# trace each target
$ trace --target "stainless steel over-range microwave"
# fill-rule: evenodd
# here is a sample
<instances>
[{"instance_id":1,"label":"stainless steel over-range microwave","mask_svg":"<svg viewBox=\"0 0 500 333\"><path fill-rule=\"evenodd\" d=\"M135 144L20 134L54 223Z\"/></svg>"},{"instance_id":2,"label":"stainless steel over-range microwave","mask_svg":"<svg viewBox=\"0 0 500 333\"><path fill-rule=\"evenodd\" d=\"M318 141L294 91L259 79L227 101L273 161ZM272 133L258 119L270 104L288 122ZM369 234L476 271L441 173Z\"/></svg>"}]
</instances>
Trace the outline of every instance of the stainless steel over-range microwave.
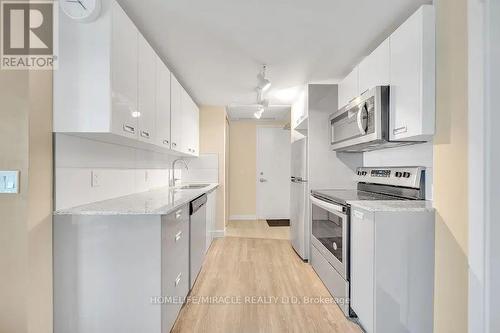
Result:
<instances>
[{"instance_id":1,"label":"stainless steel over-range microwave","mask_svg":"<svg viewBox=\"0 0 500 333\"><path fill-rule=\"evenodd\" d=\"M404 145L412 144L412 142L389 141L389 126L390 90L389 86L378 86L368 90L334 113L329 117L330 125L330 141L332 150L336 151L355 152L359 152Z\"/></svg>"}]
</instances>

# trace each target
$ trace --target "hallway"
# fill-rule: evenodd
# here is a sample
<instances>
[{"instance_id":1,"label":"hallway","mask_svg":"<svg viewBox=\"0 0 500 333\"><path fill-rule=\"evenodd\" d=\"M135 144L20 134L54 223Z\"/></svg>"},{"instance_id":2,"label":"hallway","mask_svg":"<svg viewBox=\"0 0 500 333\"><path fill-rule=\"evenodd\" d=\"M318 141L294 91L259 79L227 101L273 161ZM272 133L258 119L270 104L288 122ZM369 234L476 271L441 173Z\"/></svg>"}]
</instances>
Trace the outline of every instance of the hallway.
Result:
<instances>
[{"instance_id":1,"label":"hallway","mask_svg":"<svg viewBox=\"0 0 500 333\"><path fill-rule=\"evenodd\" d=\"M359 328L344 317L340 309L331 303L333 299L315 273L311 266L301 261L286 240L279 240L231 237L226 237L214 241L206 256L203 268L190 295L190 301L183 307L172 332L249 332L334 332L341 333L362 332ZM321 302L312 305L311 302Z\"/></svg>"},{"instance_id":2,"label":"hallway","mask_svg":"<svg viewBox=\"0 0 500 333\"><path fill-rule=\"evenodd\" d=\"M271 227L267 224L266 220L239 220L235 221L229 221L226 227L225 234L226 237L260 238L265 239L271 239L290 240L290 226L278 227Z\"/></svg>"}]
</instances>

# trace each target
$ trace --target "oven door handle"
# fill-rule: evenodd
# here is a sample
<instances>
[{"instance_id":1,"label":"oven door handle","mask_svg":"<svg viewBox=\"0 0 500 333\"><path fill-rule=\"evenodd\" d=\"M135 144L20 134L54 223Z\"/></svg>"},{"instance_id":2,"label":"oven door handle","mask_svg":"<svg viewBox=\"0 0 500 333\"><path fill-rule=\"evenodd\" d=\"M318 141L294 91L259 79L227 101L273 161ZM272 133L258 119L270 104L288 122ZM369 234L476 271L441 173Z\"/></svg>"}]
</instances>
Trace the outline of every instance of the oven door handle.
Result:
<instances>
[{"instance_id":1,"label":"oven door handle","mask_svg":"<svg viewBox=\"0 0 500 333\"><path fill-rule=\"evenodd\" d=\"M312 204L313 204L318 206L324 209L333 213L334 212L338 212L343 214L344 215L345 211L343 206L330 203L323 201L312 196L310 197Z\"/></svg>"}]
</instances>

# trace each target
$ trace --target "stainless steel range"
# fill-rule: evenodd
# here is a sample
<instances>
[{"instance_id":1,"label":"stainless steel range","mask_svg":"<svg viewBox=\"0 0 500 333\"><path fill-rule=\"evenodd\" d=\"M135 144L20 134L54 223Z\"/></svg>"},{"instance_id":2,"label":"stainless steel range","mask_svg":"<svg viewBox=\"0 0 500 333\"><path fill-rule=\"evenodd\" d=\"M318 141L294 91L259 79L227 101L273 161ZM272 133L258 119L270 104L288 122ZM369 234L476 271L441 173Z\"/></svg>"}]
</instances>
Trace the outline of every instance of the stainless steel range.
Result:
<instances>
[{"instance_id":1,"label":"stainless steel range","mask_svg":"<svg viewBox=\"0 0 500 333\"><path fill-rule=\"evenodd\" d=\"M356 178L358 182L357 189L348 190L342 189L311 190L311 205L312 229L311 240L312 248L311 263L333 296L346 302L337 302L347 317L351 313L348 301L350 292L349 287L350 217L350 201L371 200L425 200L425 167L383 167L381 168L358 168ZM314 257L315 253L320 254L323 258Z\"/></svg>"}]
</instances>

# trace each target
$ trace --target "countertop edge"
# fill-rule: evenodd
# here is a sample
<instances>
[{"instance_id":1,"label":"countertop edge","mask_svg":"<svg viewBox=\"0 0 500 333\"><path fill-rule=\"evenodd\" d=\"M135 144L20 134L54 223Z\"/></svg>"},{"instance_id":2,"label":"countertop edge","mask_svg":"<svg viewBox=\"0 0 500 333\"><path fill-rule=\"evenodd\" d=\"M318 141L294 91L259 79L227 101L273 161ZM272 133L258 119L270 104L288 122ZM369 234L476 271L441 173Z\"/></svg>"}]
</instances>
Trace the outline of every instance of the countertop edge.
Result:
<instances>
[{"instance_id":1,"label":"countertop edge","mask_svg":"<svg viewBox=\"0 0 500 333\"><path fill-rule=\"evenodd\" d=\"M433 202L428 200L415 201L413 200L408 201L392 200L389 201L385 200L368 201L358 200L350 200L346 202L353 207L363 209L367 211L374 212L434 212ZM415 204L419 204L422 206L415 206Z\"/></svg>"},{"instance_id":2,"label":"countertop edge","mask_svg":"<svg viewBox=\"0 0 500 333\"><path fill-rule=\"evenodd\" d=\"M221 185L218 183L212 183L204 189L190 190L181 190L186 197L176 202L170 207L168 202L165 205L147 212L145 211L132 211L104 210L100 211L92 208L92 206L108 201L109 202L117 202L128 199L129 200L135 196L142 196L157 191L161 191L161 188L132 194L124 196L91 203L74 207L53 211L52 216L113 216L128 215L132 216L149 215L157 215L161 216L169 214L180 207L188 203L194 199L204 194L208 194L217 189ZM162 189L166 191L167 187ZM90 207L87 209L84 207Z\"/></svg>"}]
</instances>

